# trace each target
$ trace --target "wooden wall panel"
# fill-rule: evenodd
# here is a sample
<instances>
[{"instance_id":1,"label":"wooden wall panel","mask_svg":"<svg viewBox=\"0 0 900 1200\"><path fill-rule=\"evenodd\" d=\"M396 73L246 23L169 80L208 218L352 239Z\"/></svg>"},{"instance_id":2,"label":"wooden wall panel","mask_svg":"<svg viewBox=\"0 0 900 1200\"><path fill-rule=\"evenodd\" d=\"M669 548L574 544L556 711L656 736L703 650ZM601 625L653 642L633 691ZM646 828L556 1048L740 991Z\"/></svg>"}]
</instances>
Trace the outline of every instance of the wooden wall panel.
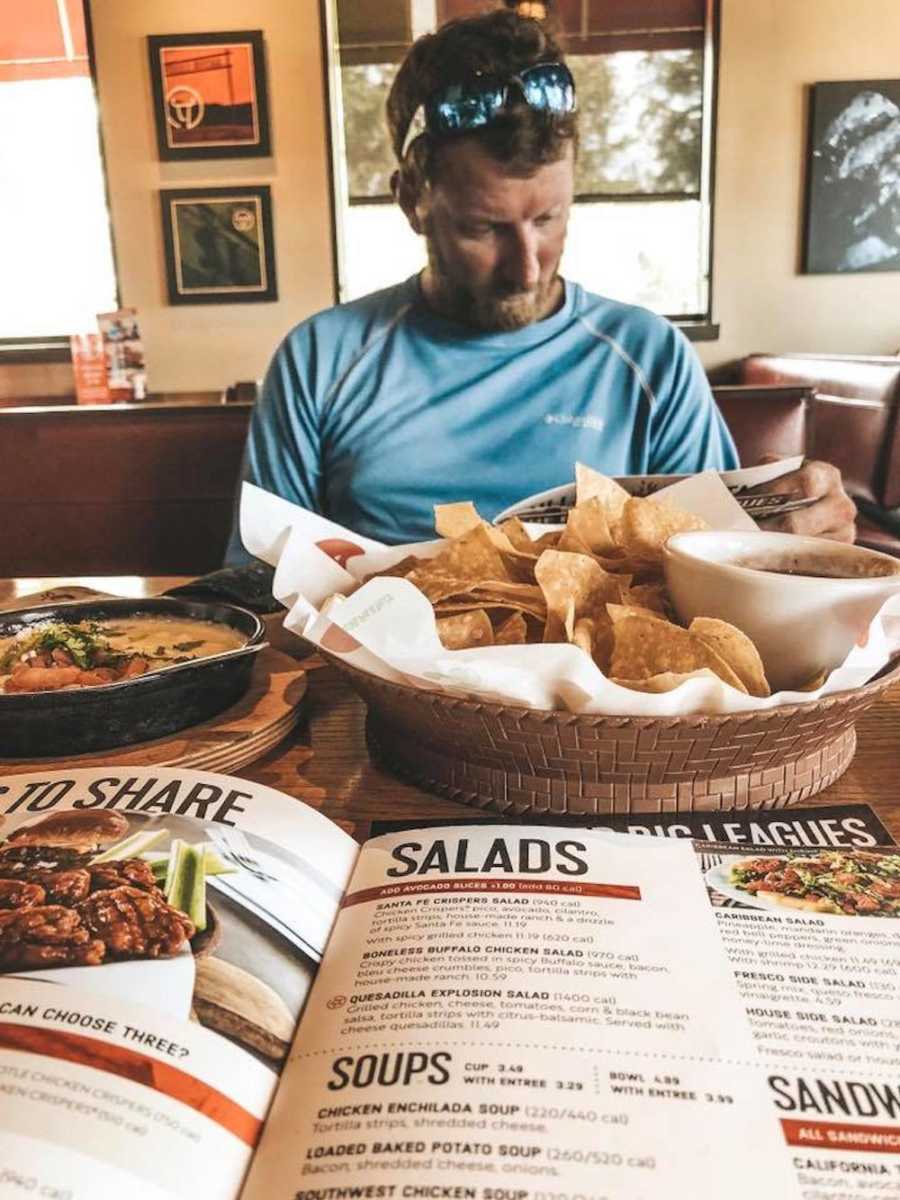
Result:
<instances>
[{"instance_id":1,"label":"wooden wall panel","mask_svg":"<svg viewBox=\"0 0 900 1200\"><path fill-rule=\"evenodd\" d=\"M0 476L0 576L83 574L157 574L202 573L220 566L228 534L251 405L155 408L147 412L128 407L95 409L0 410L0 439L4 448L4 469Z\"/></svg>"}]
</instances>

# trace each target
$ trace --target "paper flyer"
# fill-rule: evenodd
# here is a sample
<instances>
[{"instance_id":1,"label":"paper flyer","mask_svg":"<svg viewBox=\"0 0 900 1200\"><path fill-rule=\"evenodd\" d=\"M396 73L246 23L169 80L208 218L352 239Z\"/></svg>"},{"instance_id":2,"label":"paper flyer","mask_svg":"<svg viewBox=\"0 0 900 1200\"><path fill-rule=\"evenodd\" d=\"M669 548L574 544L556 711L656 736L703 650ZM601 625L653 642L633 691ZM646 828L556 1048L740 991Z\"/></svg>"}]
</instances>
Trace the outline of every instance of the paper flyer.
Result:
<instances>
[{"instance_id":1,"label":"paper flyer","mask_svg":"<svg viewBox=\"0 0 900 1200\"><path fill-rule=\"evenodd\" d=\"M98 324L105 354L108 384L112 400L126 402L145 399L147 389L147 379L145 354L137 319L137 311L133 308L125 308L114 312L98 314Z\"/></svg>"}]
</instances>

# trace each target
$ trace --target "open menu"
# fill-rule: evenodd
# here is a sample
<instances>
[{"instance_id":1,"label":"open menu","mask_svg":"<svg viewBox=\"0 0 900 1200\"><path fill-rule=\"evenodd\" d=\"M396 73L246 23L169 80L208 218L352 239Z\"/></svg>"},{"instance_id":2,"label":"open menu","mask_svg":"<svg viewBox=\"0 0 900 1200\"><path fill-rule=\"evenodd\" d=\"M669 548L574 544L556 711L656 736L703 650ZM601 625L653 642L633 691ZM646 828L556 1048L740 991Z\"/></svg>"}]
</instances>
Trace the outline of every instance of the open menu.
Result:
<instances>
[{"instance_id":1,"label":"open menu","mask_svg":"<svg viewBox=\"0 0 900 1200\"><path fill-rule=\"evenodd\" d=\"M801 455L754 467L715 472L743 510L756 520L786 515L815 503L815 498L800 496L790 491L764 490L764 486L799 468L803 464ZM575 483L553 488L527 497L501 511L494 520L498 523L517 516L521 521L542 524L564 523L567 513L576 503L577 491ZM651 496L691 477L682 474L620 476L615 479L630 495L642 497Z\"/></svg>"},{"instance_id":2,"label":"open menu","mask_svg":"<svg viewBox=\"0 0 900 1200\"><path fill-rule=\"evenodd\" d=\"M823 1200L900 1195L900 1006L900 852L866 806L772 812L622 816L623 832L598 824L447 823L388 829L360 844L314 810L278 792L237 778L176 769L110 769L5 777L0 792L0 1197L37 1196L71 1200L204 1196L204 1200L337 1200L448 1196L476 1200L654 1200L676 1196L776 1197Z\"/></svg>"}]
</instances>

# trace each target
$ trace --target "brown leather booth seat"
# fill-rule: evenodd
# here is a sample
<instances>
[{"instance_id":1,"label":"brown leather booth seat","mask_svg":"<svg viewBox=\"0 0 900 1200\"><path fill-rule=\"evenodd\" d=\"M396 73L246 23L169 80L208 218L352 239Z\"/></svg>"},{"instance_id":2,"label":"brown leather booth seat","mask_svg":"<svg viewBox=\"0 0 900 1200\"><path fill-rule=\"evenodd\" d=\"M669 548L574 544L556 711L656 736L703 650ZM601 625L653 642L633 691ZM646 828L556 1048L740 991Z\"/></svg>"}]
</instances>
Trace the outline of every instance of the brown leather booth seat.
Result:
<instances>
[{"instance_id":1,"label":"brown leather booth seat","mask_svg":"<svg viewBox=\"0 0 900 1200\"><path fill-rule=\"evenodd\" d=\"M757 463L764 453L803 453L808 457L831 462L841 470L848 491L861 507L860 541L900 554L900 512L891 512L900 506L900 357L790 354L752 354L716 374L729 383L713 386L714 393L737 443L743 463Z\"/></svg>"},{"instance_id":2,"label":"brown leather booth seat","mask_svg":"<svg viewBox=\"0 0 900 1200\"><path fill-rule=\"evenodd\" d=\"M892 357L789 354L780 355L755 354L741 360L739 383L759 385L804 385L814 387L817 395L810 411L806 454L839 466L849 492L889 510L900 506L900 358Z\"/></svg>"},{"instance_id":3,"label":"brown leather booth seat","mask_svg":"<svg viewBox=\"0 0 900 1200\"><path fill-rule=\"evenodd\" d=\"M736 443L742 464L749 466L759 463L765 454L772 454L787 457L806 454L809 410L815 395L814 387L788 386L719 385L713 387L714 398Z\"/></svg>"}]
</instances>

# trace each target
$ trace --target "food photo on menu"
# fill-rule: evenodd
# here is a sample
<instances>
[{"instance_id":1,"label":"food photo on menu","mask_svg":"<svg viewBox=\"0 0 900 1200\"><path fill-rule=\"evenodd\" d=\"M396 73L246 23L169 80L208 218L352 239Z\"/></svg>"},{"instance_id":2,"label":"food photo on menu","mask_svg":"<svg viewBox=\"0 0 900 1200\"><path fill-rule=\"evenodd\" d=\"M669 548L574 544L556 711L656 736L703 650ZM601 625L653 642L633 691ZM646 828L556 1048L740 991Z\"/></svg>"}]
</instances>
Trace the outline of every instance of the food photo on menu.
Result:
<instances>
[{"instance_id":1,"label":"food photo on menu","mask_svg":"<svg viewBox=\"0 0 900 1200\"><path fill-rule=\"evenodd\" d=\"M0 1137L0 1161L33 1169L28 1145L37 1138L47 1158L46 1187L70 1186L72 1197L180 1195L189 1147L201 1145L211 1154L203 1195L235 1197L263 1121L330 931L356 845L347 835L318 814L278 793L228 777L174 769L104 769L3 777L0 800L0 1088L7 1095ZM50 1117L62 1107L70 1120L58 1129ZM88 1098L71 1108L65 1096Z\"/></svg>"},{"instance_id":2,"label":"food photo on menu","mask_svg":"<svg viewBox=\"0 0 900 1200\"><path fill-rule=\"evenodd\" d=\"M163 819L110 811L73 810L24 823L0 842L0 970L20 977L147 998L178 1018L191 1017L252 1053L275 1071L282 1064L328 930L331 914L330 882L314 866L255 836L174 816Z\"/></svg>"},{"instance_id":3,"label":"food photo on menu","mask_svg":"<svg viewBox=\"0 0 900 1200\"><path fill-rule=\"evenodd\" d=\"M743 907L790 910L842 917L900 918L900 853L882 850L854 849L823 849L815 852L794 850L745 856L722 855L720 862L712 863L713 853L707 850L707 885L716 900L724 899Z\"/></svg>"}]
</instances>

